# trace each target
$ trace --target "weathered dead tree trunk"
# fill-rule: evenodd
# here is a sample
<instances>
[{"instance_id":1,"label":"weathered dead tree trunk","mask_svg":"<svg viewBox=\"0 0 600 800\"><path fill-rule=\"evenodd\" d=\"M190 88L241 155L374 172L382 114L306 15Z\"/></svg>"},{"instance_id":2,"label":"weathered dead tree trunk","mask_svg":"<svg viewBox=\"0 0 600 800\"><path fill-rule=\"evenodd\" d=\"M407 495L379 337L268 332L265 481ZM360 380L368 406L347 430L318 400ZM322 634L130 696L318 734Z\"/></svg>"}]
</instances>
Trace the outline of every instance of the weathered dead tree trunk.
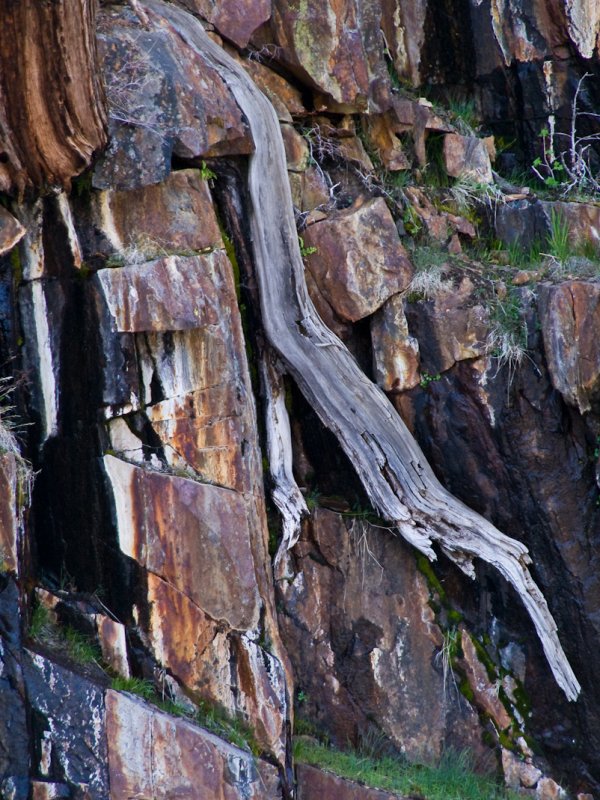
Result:
<instances>
[{"instance_id":1,"label":"weathered dead tree trunk","mask_svg":"<svg viewBox=\"0 0 600 800\"><path fill-rule=\"evenodd\" d=\"M441 487L415 440L381 390L367 379L341 341L322 323L307 293L286 168L285 154L277 117L270 103L241 68L207 36L199 23L189 15L158 0L146 0L141 4L152 14L167 21L182 38L212 64L226 82L248 120L256 149L250 159L249 178L253 248L265 335L324 424L334 432L358 474L377 512L398 529L405 539L430 558L435 560L434 542L471 577L475 576L472 561L477 556L496 568L516 589L532 620L555 678L570 700L577 698L580 688L560 644L555 624L544 598L527 569L530 559L526 546L504 534Z\"/></svg>"},{"instance_id":2,"label":"weathered dead tree trunk","mask_svg":"<svg viewBox=\"0 0 600 800\"><path fill-rule=\"evenodd\" d=\"M104 95L96 55L95 25L97 0L55 0L51 2L36 0L0 0L0 191L21 194L28 187L65 186L88 166L94 153L106 144L106 119Z\"/></svg>"}]
</instances>

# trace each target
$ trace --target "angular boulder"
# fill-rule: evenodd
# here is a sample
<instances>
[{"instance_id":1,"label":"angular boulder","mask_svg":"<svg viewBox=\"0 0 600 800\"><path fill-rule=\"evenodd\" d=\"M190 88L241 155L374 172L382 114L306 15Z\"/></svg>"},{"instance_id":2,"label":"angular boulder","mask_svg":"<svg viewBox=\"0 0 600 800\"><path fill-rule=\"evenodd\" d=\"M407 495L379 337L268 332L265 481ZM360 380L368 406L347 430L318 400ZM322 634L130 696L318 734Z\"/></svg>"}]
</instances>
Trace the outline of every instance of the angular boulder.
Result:
<instances>
[{"instance_id":1,"label":"angular boulder","mask_svg":"<svg viewBox=\"0 0 600 800\"><path fill-rule=\"evenodd\" d=\"M553 386L559 391L567 403L577 407L581 413L588 412L600 400L600 341L598 335L600 328L600 284L590 281L576 280L554 285L546 283L540 285L538 291L538 307L547 363Z\"/></svg>"},{"instance_id":2,"label":"angular boulder","mask_svg":"<svg viewBox=\"0 0 600 800\"><path fill-rule=\"evenodd\" d=\"M341 318L354 322L375 312L390 297L406 288L412 276L412 267L401 242L391 214L382 198L377 198L346 210L337 212L326 219L309 226L304 235L305 246L317 248L315 252L307 256L306 264L324 298Z\"/></svg>"},{"instance_id":3,"label":"angular boulder","mask_svg":"<svg viewBox=\"0 0 600 800\"><path fill-rule=\"evenodd\" d=\"M257 626L261 604L259 596L251 547L246 503L241 495L233 491L187 479L143 470L109 455L103 458L108 480L114 499L120 547L124 553L137 561L149 571L161 576L190 599L214 620L222 620L232 628L244 630Z\"/></svg>"}]
</instances>

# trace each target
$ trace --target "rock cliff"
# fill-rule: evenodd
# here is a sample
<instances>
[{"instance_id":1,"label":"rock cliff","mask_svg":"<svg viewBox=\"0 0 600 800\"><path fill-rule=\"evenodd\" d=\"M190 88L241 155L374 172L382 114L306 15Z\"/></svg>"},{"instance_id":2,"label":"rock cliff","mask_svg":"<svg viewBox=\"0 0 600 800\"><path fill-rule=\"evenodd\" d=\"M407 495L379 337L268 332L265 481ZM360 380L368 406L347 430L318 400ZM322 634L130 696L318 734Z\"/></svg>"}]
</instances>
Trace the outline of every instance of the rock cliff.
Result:
<instances>
[{"instance_id":1,"label":"rock cliff","mask_svg":"<svg viewBox=\"0 0 600 800\"><path fill-rule=\"evenodd\" d=\"M0 798L191 798L392 797L295 762L294 735L416 763L435 763L450 751L468 751L475 769L537 798L600 796L600 703L598 699L600 480L600 218L598 206L598 10L592 2L504 3L493 0L345 0L341 2L208 0L60 0L54 3L0 1L0 705Z\"/></svg>"}]
</instances>

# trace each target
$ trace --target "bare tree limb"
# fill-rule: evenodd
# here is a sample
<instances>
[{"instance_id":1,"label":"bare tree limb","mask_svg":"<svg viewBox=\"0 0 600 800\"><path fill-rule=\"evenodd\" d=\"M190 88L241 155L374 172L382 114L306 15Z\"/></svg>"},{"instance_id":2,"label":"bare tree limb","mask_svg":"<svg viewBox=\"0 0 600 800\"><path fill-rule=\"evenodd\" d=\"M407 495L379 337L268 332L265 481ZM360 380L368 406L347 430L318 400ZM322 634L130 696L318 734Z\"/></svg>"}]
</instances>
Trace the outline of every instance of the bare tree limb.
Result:
<instances>
[{"instance_id":1,"label":"bare tree limb","mask_svg":"<svg viewBox=\"0 0 600 800\"><path fill-rule=\"evenodd\" d=\"M530 559L525 545L505 535L442 487L416 442L381 390L367 379L341 341L322 323L308 295L296 230L283 144L277 117L271 105L240 66L206 35L198 21L179 9L156 0L145 0L144 7L172 25L173 29L221 74L249 122L256 149L249 164L249 190L252 204L251 223L255 264L265 335L324 424L333 431L356 470L377 512L396 526L405 539L430 558L436 558L432 543L437 542L444 552L468 574L474 576L472 559L477 556L496 568L516 589L532 620L557 682L570 700L574 700L581 689L559 642L556 626L544 598L527 569Z\"/></svg>"}]
</instances>

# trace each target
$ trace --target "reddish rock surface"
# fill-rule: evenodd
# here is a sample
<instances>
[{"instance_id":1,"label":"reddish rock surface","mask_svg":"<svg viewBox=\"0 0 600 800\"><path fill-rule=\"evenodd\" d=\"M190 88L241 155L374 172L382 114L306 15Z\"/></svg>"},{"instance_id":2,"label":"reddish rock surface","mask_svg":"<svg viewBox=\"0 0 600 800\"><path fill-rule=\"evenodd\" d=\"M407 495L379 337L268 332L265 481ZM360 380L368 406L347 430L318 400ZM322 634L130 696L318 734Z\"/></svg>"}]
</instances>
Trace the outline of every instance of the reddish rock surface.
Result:
<instances>
[{"instance_id":1,"label":"reddish rock surface","mask_svg":"<svg viewBox=\"0 0 600 800\"><path fill-rule=\"evenodd\" d=\"M114 800L126 800L132 797L151 797L160 800L175 797L195 797L201 786L202 800L260 800L264 797L262 781L251 755L228 744L189 722L168 715L134 697L109 690L106 695L106 720L111 796Z\"/></svg>"},{"instance_id":2,"label":"reddish rock surface","mask_svg":"<svg viewBox=\"0 0 600 800\"><path fill-rule=\"evenodd\" d=\"M342 800L400 800L402 796L384 791L375 789L338 777L331 773L306 764L298 764L296 768L298 800Z\"/></svg>"},{"instance_id":3,"label":"reddish rock surface","mask_svg":"<svg viewBox=\"0 0 600 800\"><path fill-rule=\"evenodd\" d=\"M162 183L129 191L109 191L93 194L94 211L93 222L96 230L101 232L118 257L125 250L129 256L144 260L150 260L168 252L182 253L222 247L222 240L207 181L202 179L199 169L186 169L172 172Z\"/></svg>"},{"instance_id":4,"label":"reddish rock surface","mask_svg":"<svg viewBox=\"0 0 600 800\"><path fill-rule=\"evenodd\" d=\"M588 281L568 281L558 285L542 284L539 288L539 301L540 319L548 367L554 387L559 391L568 403L577 406L582 413L587 412L600 398L600 343L596 332L600 329L600 284Z\"/></svg>"},{"instance_id":5,"label":"reddish rock surface","mask_svg":"<svg viewBox=\"0 0 600 800\"><path fill-rule=\"evenodd\" d=\"M387 301L379 311L374 314L371 323L371 332L374 366L374 378L384 391L404 391L417 385L420 381L419 346L417 339L410 335L404 309L404 298L400 295L395 295Z\"/></svg>"},{"instance_id":6,"label":"reddish rock surface","mask_svg":"<svg viewBox=\"0 0 600 800\"><path fill-rule=\"evenodd\" d=\"M436 292L434 299L419 304L418 311L412 303L405 308L411 334L418 339L421 356L421 369L431 375L435 375L445 371L458 361L479 357L487 351L487 337L489 329L488 312L475 298L473 282L467 277L463 277L455 287L449 281L443 288Z\"/></svg>"},{"instance_id":7,"label":"reddish rock surface","mask_svg":"<svg viewBox=\"0 0 600 800\"><path fill-rule=\"evenodd\" d=\"M307 257L307 266L324 297L339 316L346 320L355 321L373 313L392 295L406 288L412 276L412 267L401 243L392 217L383 199L379 198L346 210L336 212L323 221L310 226L304 234L305 246L317 248L316 252Z\"/></svg>"},{"instance_id":8,"label":"reddish rock surface","mask_svg":"<svg viewBox=\"0 0 600 800\"><path fill-rule=\"evenodd\" d=\"M457 134L447 134L444 138L444 146L443 150L446 172L453 177L477 183L492 183L492 173L489 154L486 146L483 140L473 136L468 137Z\"/></svg>"},{"instance_id":9,"label":"reddish rock surface","mask_svg":"<svg viewBox=\"0 0 600 800\"><path fill-rule=\"evenodd\" d=\"M215 620L223 620L232 628L247 629L257 626L260 604L250 541L249 523L244 499L236 492L182 478L146 471L111 456L105 456L105 466L115 503L120 545L124 553L135 559L147 569L162 577L186 595Z\"/></svg>"},{"instance_id":10,"label":"reddish rock surface","mask_svg":"<svg viewBox=\"0 0 600 800\"><path fill-rule=\"evenodd\" d=\"M26 230L17 219L3 207L0 207L0 256L9 251L25 236Z\"/></svg>"},{"instance_id":11,"label":"reddish rock surface","mask_svg":"<svg viewBox=\"0 0 600 800\"><path fill-rule=\"evenodd\" d=\"M359 519L347 521L334 512L319 508L304 528L300 541L291 552L287 580L280 582L280 628L294 668L297 688L305 697L299 713L330 733L340 747L357 742L375 725L410 759L435 760L441 753L447 740L471 748L480 755L486 750L479 741L477 714L449 685L445 687L442 651L443 637L429 605L429 591L423 576L417 571L407 546L389 533Z\"/></svg>"},{"instance_id":12,"label":"reddish rock surface","mask_svg":"<svg viewBox=\"0 0 600 800\"><path fill-rule=\"evenodd\" d=\"M212 23L223 36L242 48L246 46L255 30L271 16L271 0L247 0L243 3L238 0L179 0L178 4L187 9L198 14L205 19Z\"/></svg>"},{"instance_id":13,"label":"reddish rock surface","mask_svg":"<svg viewBox=\"0 0 600 800\"><path fill-rule=\"evenodd\" d=\"M233 635L222 620L213 620L185 595L150 572L147 577L150 614L149 643L157 660L182 682L193 695L203 700L215 703L233 716L242 716L251 727L256 740L281 763L285 763L286 719L287 715L285 676L277 660L246 635Z\"/></svg>"}]
</instances>

